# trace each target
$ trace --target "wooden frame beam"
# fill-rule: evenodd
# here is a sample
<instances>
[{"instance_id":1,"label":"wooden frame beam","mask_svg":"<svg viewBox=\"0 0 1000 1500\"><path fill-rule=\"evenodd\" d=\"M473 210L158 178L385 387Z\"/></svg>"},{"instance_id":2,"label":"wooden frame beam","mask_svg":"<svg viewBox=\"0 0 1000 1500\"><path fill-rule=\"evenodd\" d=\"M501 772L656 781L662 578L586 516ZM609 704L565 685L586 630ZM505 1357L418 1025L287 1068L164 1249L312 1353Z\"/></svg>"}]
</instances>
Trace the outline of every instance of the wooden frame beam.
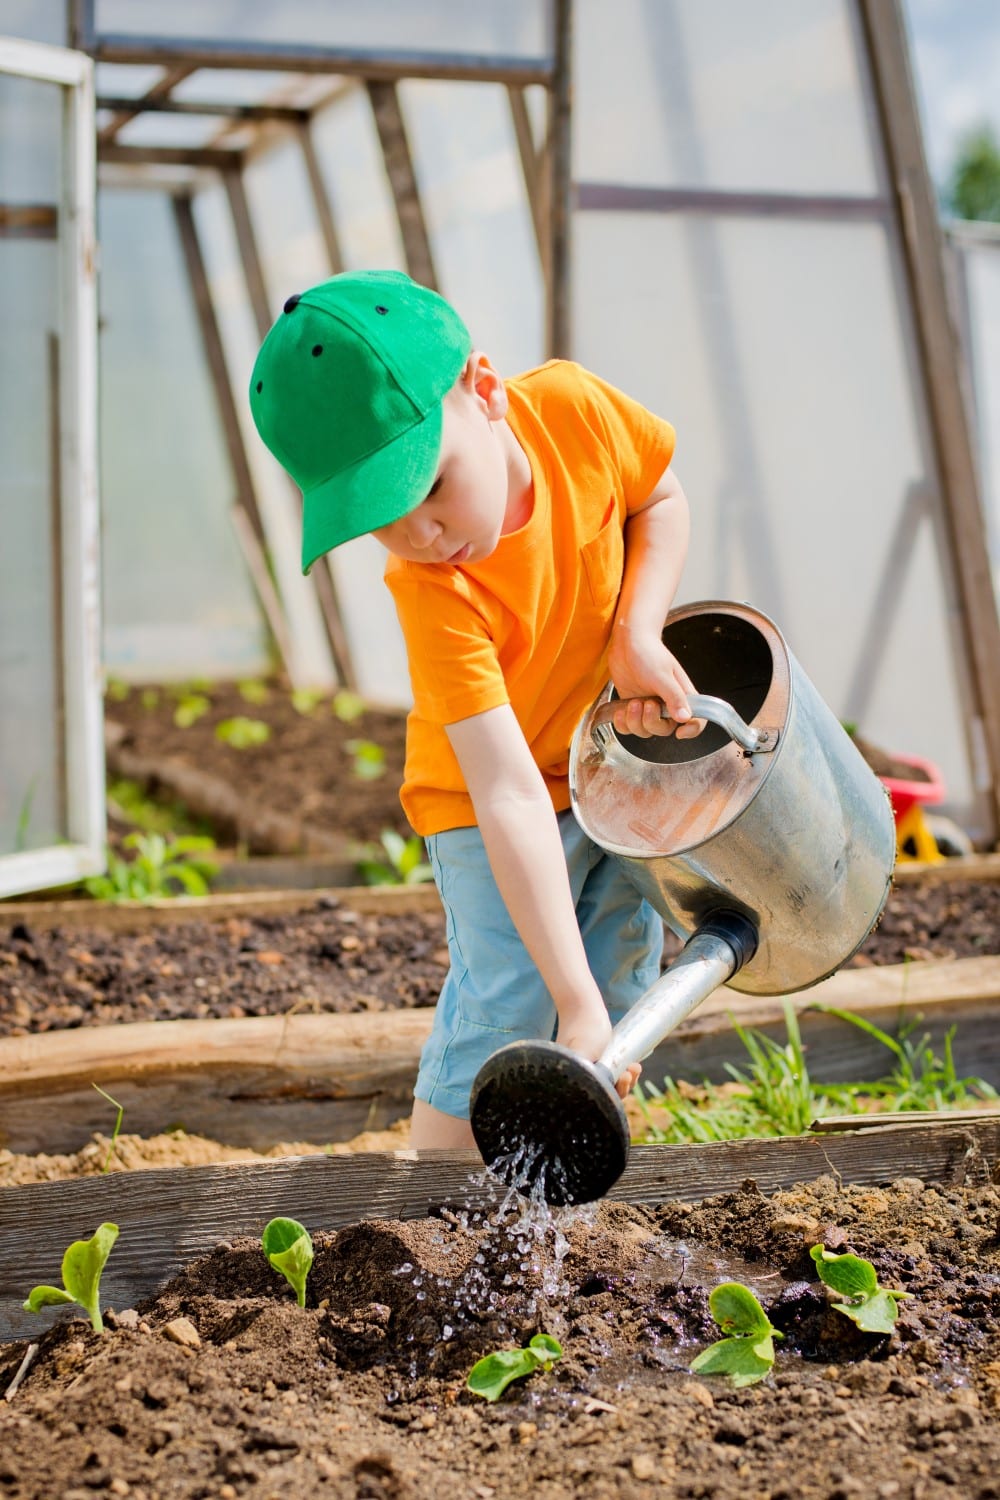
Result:
<instances>
[{"instance_id":1,"label":"wooden frame beam","mask_svg":"<svg viewBox=\"0 0 1000 1500\"><path fill-rule=\"evenodd\" d=\"M949 298L944 267L944 246L937 206L924 155L919 115L905 38L905 24L899 0L858 0L893 186L942 487L945 516L961 610L960 623L988 775L993 838L1000 827L1000 618L991 574L974 441L964 398L960 337Z\"/></svg>"}]
</instances>

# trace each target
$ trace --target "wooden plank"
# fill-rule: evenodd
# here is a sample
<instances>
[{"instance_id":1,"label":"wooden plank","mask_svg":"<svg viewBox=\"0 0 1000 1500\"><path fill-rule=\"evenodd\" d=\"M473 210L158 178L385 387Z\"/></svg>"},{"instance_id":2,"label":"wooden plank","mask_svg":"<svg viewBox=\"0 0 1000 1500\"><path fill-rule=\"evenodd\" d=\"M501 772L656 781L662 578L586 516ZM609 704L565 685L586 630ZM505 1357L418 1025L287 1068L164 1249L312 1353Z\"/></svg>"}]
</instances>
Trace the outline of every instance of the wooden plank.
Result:
<instances>
[{"instance_id":1,"label":"wooden plank","mask_svg":"<svg viewBox=\"0 0 1000 1500\"><path fill-rule=\"evenodd\" d=\"M237 916L263 916L298 910L308 910L333 902L363 914L384 915L441 911L440 898L432 882L417 885L359 887L340 885L310 890L284 890L223 893L206 897L180 897L144 902L108 903L82 899L62 901L0 901L0 924L25 923L40 930L56 927L77 928L95 926L115 931L138 931L192 921L221 921Z\"/></svg>"},{"instance_id":2,"label":"wooden plank","mask_svg":"<svg viewBox=\"0 0 1000 1500\"><path fill-rule=\"evenodd\" d=\"M989 778L989 811L994 836L1000 823L1000 624L986 538L984 509L971 424L965 401L959 335L945 280L943 243L938 206L926 164L918 109L907 47L902 0L861 0L860 6L886 150L893 181L916 332L942 484L942 510L959 602L957 625L961 633Z\"/></svg>"},{"instance_id":3,"label":"wooden plank","mask_svg":"<svg viewBox=\"0 0 1000 1500\"><path fill-rule=\"evenodd\" d=\"M77 1152L98 1130L109 1135L115 1114L93 1086L98 1084L124 1107L124 1129L146 1137L177 1127L232 1145L264 1150L281 1140L322 1144L349 1139L363 1130L384 1128L409 1114L421 1048L433 1021L431 1010L405 1010L383 1015L293 1015L214 1021L168 1021L83 1029L0 1040L0 1146L16 1152Z\"/></svg>"},{"instance_id":4,"label":"wooden plank","mask_svg":"<svg viewBox=\"0 0 1000 1500\"><path fill-rule=\"evenodd\" d=\"M1000 880L1000 852L976 854L947 859L942 863L928 864L916 861L905 861L897 864L894 871L893 880L894 885L905 885L917 883L943 884L958 881L994 882Z\"/></svg>"},{"instance_id":5,"label":"wooden plank","mask_svg":"<svg viewBox=\"0 0 1000 1500\"><path fill-rule=\"evenodd\" d=\"M397 914L441 911L440 899L433 882L407 886L356 886L336 883L334 876L354 873L335 855L318 854L314 857L270 856L246 862L261 869L273 863L278 889L228 889L206 897L179 897L149 902L105 903L87 899L23 901L0 900L0 924L24 922L44 930L58 925L70 928L97 925L124 932L194 920L224 920L236 915L258 916L312 908L333 900L363 914ZM954 880L1000 880L1000 855L982 855L948 861L945 865L917 865L896 867L896 883L910 883L926 879L939 883ZM854 985L846 976L873 970L842 970L837 982ZM820 987L805 993L803 1004L812 1003L820 994ZM917 968L940 968L939 964L899 966L912 972ZM878 966L879 973L891 973L897 966ZM325 881L322 885L308 883L313 877ZM979 959L956 962L980 963Z\"/></svg>"},{"instance_id":6,"label":"wooden plank","mask_svg":"<svg viewBox=\"0 0 1000 1500\"><path fill-rule=\"evenodd\" d=\"M434 1018L430 1008L371 1015L292 1014L231 1020L163 1021L78 1029L0 1040L0 1145L19 1152L78 1151L96 1131L109 1133L110 1108L92 1086L96 1082L125 1107L125 1129L146 1136L177 1126L234 1145L263 1150L284 1139L322 1144L348 1139L365 1128L383 1128L408 1114L421 1050ZM949 1028L957 1028L952 1050L959 1075L978 1075L1000 1089L1000 957L845 971L793 1000L812 1077L817 1083L874 1079L890 1072L894 1059L886 1048L857 1027L820 1008L832 1006L862 1016L893 1037L908 1022L940 1048ZM732 1027L733 1018L783 1043L787 1032L781 1003L722 989L710 997L645 1061L644 1079L659 1086L665 1076L725 1081L728 1066L746 1063L746 1051Z\"/></svg>"},{"instance_id":7,"label":"wooden plank","mask_svg":"<svg viewBox=\"0 0 1000 1500\"><path fill-rule=\"evenodd\" d=\"M334 1229L365 1219L422 1217L438 1205L485 1207L498 1199L474 1151L298 1157L274 1162L163 1170L0 1189L0 1341L35 1336L57 1316L26 1314L21 1305L34 1283L57 1281L62 1252L71 1240L89 1237L103 1220L117 1223L122 1231L102 1280L102 1304L121 1310L150 1295L189 1260L238 1235L259 1235L271 1216L293 1215L313 1231ZM608 1196L633 1203L692 1202L737 1189L749 1178L766 1194L829 1173L851 1183L886 1183L905 1176L946 1184L984 1178L1000 1150L1000 1121L981 1124L919 1126L838 1136L636 1148L624 1176Z\"/></svg>"}]
</instances>

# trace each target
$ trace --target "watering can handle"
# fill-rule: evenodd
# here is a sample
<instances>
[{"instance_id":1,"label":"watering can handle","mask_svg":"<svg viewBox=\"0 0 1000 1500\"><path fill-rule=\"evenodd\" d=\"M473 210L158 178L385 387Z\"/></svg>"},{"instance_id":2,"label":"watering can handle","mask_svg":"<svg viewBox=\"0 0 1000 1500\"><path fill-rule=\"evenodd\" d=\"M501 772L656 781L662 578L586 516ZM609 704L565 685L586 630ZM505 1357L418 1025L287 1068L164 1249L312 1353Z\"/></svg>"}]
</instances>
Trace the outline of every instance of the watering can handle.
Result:
<instances>
[{"instance_id":1,"label":"watering can handle","mask_svg":"<svg viewBox=\"0 0 1000 1500\"><path fill-rule=\"evenodd\" d=\"M778 740L778 731L773 729L756 729L747 724L733 707L724 700L713 696L694 693L686 695L693 717L705 719L719 726L748 754L774 751ZM623 703L632 700L613 699L603 704L594 712L591 722L592 732L600 727L609 723L617 710ZM671 718L664 704L661 708L661 718Z\"/></svg>"}]
</instances>

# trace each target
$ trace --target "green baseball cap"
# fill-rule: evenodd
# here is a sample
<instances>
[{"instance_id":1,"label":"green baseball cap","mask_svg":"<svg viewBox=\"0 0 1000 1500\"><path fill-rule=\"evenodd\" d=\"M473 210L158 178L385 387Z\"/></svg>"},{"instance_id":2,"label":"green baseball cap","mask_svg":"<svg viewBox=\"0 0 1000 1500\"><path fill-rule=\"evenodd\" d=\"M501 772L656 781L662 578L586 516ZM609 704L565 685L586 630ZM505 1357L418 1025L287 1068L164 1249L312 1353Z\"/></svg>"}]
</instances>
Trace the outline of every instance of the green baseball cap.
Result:
<instances>
[{"instance_id":1,"label":"green baseball cap","mask_svg":"<svg viewBox=\"0 0 1000 1500\"><path fill-rule=\"evenodd\" d=\"M341 274L288 299L260 348L251 377L249 396L253 418L263 441L303 491L303 572L325 552L353 538L396 521L424 500L436 476L442 432L442 400L460 375L472 345L463 320L442 297L397 271L366 271Z\"/></svg>"}]
</instances>

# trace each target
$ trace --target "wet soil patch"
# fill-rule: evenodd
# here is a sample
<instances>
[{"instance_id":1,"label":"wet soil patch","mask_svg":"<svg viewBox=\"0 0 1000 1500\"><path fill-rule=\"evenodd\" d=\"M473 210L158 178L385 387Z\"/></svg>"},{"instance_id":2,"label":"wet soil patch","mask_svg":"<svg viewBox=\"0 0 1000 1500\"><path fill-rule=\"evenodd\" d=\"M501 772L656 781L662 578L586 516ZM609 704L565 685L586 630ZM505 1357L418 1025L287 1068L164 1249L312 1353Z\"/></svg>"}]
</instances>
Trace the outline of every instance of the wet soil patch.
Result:
<instances>
[{"instance_id":1,"label":"wet soil patch","mask_svg":"<svg viewBox=\"0 0 1000 1500\"><path fill-rule=\"evenodd\" d=\"M160 1019L233 1018L287 1013L290 1009L323 1012L379 1011L435 1004L447 967L444 920L440 912L361 915L333 898L322 898L318 905L290 913L230 918L222 922L177 921L132 933L102 928L97 908L92 926L48 929L25 920L5 924L0 904L0 1036L14 1036L71 1027ZM856 966L920 960L977 957L1000 952L1000 882L957 881L937 884L929 880L895 887L881 923L852 962ZM676 954L680 943L669 933L665 935L664 960Z\"/></svg>"},{"instance_id":2,"label":"wet soil patch","mask_svg":"<svg viewBox=\"0 0 1000 1500\"><path fill-rule=\"evenodd\" d=\"M1000 1196L980 1162L980 1182L945 1189L910 1178L882 1188L844 1186L829 1178L765 1199L751 1182L726 1197L646 1209L615 1203L564 1213L558 1234L517 1210L470 1222L446 1210L423 1221L366 1223L314 1237L318 1252L303 1310L249 1239L236 1241L188 1267L155 1298L110 1316L103 1337L78 1320L50 1327L14 1399L0 1403L0 1477L11 1500L115 1494L146 1500L170 1497L323 1495L438 1500L444 1486L462 1497L675 1497L935 1500L949 1495L991 1500L1000 1493L1000 1249L996 1238ZM688 1373L692 1356L717 1335L706 1305L710 1288L729 1278L750 1284L785 1337L767 1381L743 1390ZM883 1283L910 1291L892 1337L862 1335L829 1304L811 1274L810 1243L870 1257ZM465 1374L481 1353L521 1344L541 1329L561 1340L565 1357L489 1406L465 1390ZM23 1343L0 1349L0 1393L10 1384L26 1350Z\"/></svg>"}]
</instances>

